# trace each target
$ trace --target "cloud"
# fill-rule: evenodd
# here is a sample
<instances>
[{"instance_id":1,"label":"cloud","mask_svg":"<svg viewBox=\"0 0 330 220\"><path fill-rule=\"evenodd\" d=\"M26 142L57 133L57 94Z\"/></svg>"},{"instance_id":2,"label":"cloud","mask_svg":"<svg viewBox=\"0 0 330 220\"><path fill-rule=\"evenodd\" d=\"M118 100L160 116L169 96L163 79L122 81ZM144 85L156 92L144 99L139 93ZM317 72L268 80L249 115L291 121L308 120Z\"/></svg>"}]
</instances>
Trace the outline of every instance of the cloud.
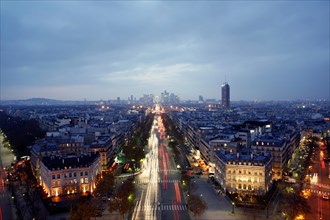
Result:
<instances>
[{"instance_id":1,"label":"cloud","mask_svg":"<svg viewBox=\"0 0 330 220\"><path fill-rule=\"evenodd\" d=\"M11 96L19 97L29 93L33 98L45 94L54 97L58 94L55 89L48 93L37 93L46 87L55 88L65 87L68 94L73 97L83 96L74 89L70 92L70 86L82 86L90 89L88 96L96 99L123 96L133 94L153 93L157 94L166 89L179 93L183 98L196 99L199 94L211 98L220 98L219 85L223 82L226 74L232 89L233 99L254 99L259 97L271 99L276 99L285 96L300 98L309 96L317 98L326 98L329 86L323 83L316 85L309 85L311 92L304 88L311 81L313 73L326 82L329 74L329 1L277 2L225 2L221 1L201 2L127 2L79 1L21 2L3 1L1 5L1 30L0 34L1 58L1 82L2 98L9 98L8 89L15 94ZM285 93L278 87L274 87L270 90L261 85L279 80L285 74L282 84L288 88ZM297 77L304 81L295 85Z\"/></svg>"},{"instance_id":2,"label":"cloud","mask_svg":"<svg viewBox=\"0 0 330 220\"><path fill-rule=\"evenodd\" d=\"M114 72L107 75L101 80L113 81L122 80L126 80L145 83L155 83L169 81L173 81L185 74L186 75L199 69L200 68L192 64L187 63L185 64L178 64L163 66L157 65L143 66L139 66L132 69Z\"/></svg>"}]
</instances>

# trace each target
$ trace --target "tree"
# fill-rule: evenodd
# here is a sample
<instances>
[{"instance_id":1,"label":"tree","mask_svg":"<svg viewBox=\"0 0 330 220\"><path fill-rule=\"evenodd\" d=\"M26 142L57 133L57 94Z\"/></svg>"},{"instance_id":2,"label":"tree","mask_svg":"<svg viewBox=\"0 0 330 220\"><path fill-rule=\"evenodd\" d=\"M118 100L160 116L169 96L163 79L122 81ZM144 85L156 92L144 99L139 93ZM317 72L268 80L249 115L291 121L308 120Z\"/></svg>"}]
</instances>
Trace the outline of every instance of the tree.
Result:
<instances>
[{"instance_id":1,"label":"tree","mask_svg":"<svg viewBox=\"0 0 330 220\"><path fill-rule=\"evenodd\" d=\"M303 198L299 192L299 189L295 187L285 186L282 185L280 188L281 201L282 201L280 205L281 210L284 211L289 219L294 219L296 215L302 214L306 214L310 211L310 207L306 199Z\"/></svg>"},{"instance_id":2,"label":"tree","mask_svg":"<svg viewBox=\"0 0 330 220\"><path fill-rule=\"evenodd\" d=\"M117 190L115 194L111 199L109 202L109 212L119 211L119 212L122 217L131 210L134 206L133 202L135 198L135 186L132 178L130 178L125 181Z\"/></svg>"},{"instance_id":3,"label":"tree","mask_svg":"<svg viewBox=\"0 0 330 220\"><path fill-rule=\"evenodd\" d=\"M196 218L201 216L206 210L208 207L207 208L207 203L205 201L202 197L203 196L199 196L192 194L190 194L188 200L188 209L193 213Z\"/></svg>"},{"instance_id":4,"label":"tree","mask_svg":"<svg viewBox=\"0 0 330 220\"><path fill-rule=\"evenodd\" d=\"M97 209L94 205L90 200L82 199L78 202L78 203L76 207L70 212L70 220L88 220L93 217L95 217L97 213Z\"/></svg>"},{"instance_id":5,"label":"tree","mask_svg":"<svg viewBox=\"0 0 330 220\"><path fill-rule=\"evenodd\" d=\"M97 195L104 196L108 197L109 193L112 193L114 188L114 183L115 179L113 174L109 172L103 172L103 173L98 175L96 181L96 188L94 192Z\"/></svg>"},{"instance_id":6,"label":"tree","mask_svg":"<svg viewBox=\"0 0 330 220\"><path fill-rule=\"evenodd\" d=\"M182 175L181 180L183 188L184 191L188 192L192 192L196 190L197 189L197 185L192 181L191 180L191 176L186 173Z\"/></svg>"}]
</instances>

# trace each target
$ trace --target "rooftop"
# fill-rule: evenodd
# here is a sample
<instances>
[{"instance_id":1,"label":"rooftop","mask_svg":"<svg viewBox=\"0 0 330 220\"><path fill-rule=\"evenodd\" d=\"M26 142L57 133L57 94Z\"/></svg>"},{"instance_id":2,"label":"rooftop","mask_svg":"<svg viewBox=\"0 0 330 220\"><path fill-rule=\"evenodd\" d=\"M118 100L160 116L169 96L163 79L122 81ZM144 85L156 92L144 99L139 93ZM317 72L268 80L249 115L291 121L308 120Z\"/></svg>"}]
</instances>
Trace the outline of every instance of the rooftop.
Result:
<instances>
[{"instance_id":1,"label":"rooftop","mask_svg":"<svg viewBox=\"0 0 330 220\"><path fill-rule=\"evenodd\" d=\"M264 165L271 161L272 157L270 153L268 152L257 152L246 148L236 153L236 154L228 152L229 151L222 150L217 153L217 156L225 162L250 162L254 164L255 165Z\"/></svg>"},{"instance_id":2,"label":"rooftop","mask_svg":"<svg viewBox=\"0 0 330 220\"><path fill-rule=\"evenodd\" d=\"M60 169L60 170L68 168L87 167L88 167L92 164L98 159L99 155L98 153L92 153L90 154L81 156L65 157L52 156L44 157L41 161L49 170L53 170L53 169L57 170Z\"/></svg>"}]
</instances>

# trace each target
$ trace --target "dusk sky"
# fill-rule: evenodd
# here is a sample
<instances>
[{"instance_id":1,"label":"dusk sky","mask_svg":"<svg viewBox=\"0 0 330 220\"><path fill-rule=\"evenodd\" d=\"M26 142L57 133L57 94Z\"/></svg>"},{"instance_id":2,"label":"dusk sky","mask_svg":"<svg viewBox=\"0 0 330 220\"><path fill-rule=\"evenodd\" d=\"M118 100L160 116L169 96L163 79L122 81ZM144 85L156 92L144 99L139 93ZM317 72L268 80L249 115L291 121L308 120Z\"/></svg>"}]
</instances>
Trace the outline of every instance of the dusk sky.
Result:
<instances>
[{"instance_id":1,"label":"dusk sky","mask_svg":"<svg viewBox=\"0 0 330 220\"><path fill-rule=\"evenodd\" d=\"M22 99L38 97L65 100L106 100L120 98L125 99L132 94L137 97L147 94L159 95L164 90L177 94L180 98L197 100L199 95L209 98L220 99L221 84L227 79L231 87L231 100L281 100L304 99L330 99L329 83L329 31L329 1L182 1L178 2L128 1L121 2L99 1L94 2L80 1L1 1L1 100Z\"/></svg>"}]
</instances>

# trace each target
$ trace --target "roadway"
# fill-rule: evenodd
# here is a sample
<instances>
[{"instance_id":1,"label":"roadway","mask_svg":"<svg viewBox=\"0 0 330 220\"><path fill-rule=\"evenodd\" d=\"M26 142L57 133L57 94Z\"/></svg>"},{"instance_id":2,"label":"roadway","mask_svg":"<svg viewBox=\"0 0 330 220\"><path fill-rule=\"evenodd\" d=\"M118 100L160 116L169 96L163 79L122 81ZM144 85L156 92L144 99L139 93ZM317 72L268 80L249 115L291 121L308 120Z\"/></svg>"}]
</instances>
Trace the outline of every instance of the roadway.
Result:
<instances>
[{"instance_id":1,"label":"roadway","mask_svg":"<svg viewBox=\"0 0 330 220\"><path fill-rule=\"evenodd\" d=\"M324 162L323 158L325 153L324 151L319 148L315 152L313 158L313 163L312 167L313 171L311 185L306 188L310 191L311 195L308 200L308 202L311 208L311 213L307 215L308 218L315 219L330 219L330 199L326 200L322 198L322 195L328 195L330 198L329 169L329 162Z\"/></svg>"},{"instance_id":2,"label":"roadway","mask_svg":"<svg viewBox=\"0 0 330 220\"><path fill-rule=\"evenodd\" d=\"M14 156L11 151L3 146L3 137L4 136L0 135L0 220L4 219L5 220L9 220L14 219L13 204L11 200L11 196L10 193L5 186L6 175L5 172L4 168L10 165L14 160Z\"/></svg>"},{"instance_id":3,"label":"roadway","mask_svg":"<svg viewBox=\"0 0 330 220\"><path fill-rule=\"evenodd\" d=\"M190 219L186 206L185 199L184 199L180 181L180 174L173 159L170 155L170 152L167 146L167 141L163 124L160 115L156 115L153 124L150 135L147 154L143 166L144 171L135 178L138 188L137 201L132 215L132 219L146 219L150 220L171 219L175 220L186 219Z\"/></svg>"}]
</instances>

